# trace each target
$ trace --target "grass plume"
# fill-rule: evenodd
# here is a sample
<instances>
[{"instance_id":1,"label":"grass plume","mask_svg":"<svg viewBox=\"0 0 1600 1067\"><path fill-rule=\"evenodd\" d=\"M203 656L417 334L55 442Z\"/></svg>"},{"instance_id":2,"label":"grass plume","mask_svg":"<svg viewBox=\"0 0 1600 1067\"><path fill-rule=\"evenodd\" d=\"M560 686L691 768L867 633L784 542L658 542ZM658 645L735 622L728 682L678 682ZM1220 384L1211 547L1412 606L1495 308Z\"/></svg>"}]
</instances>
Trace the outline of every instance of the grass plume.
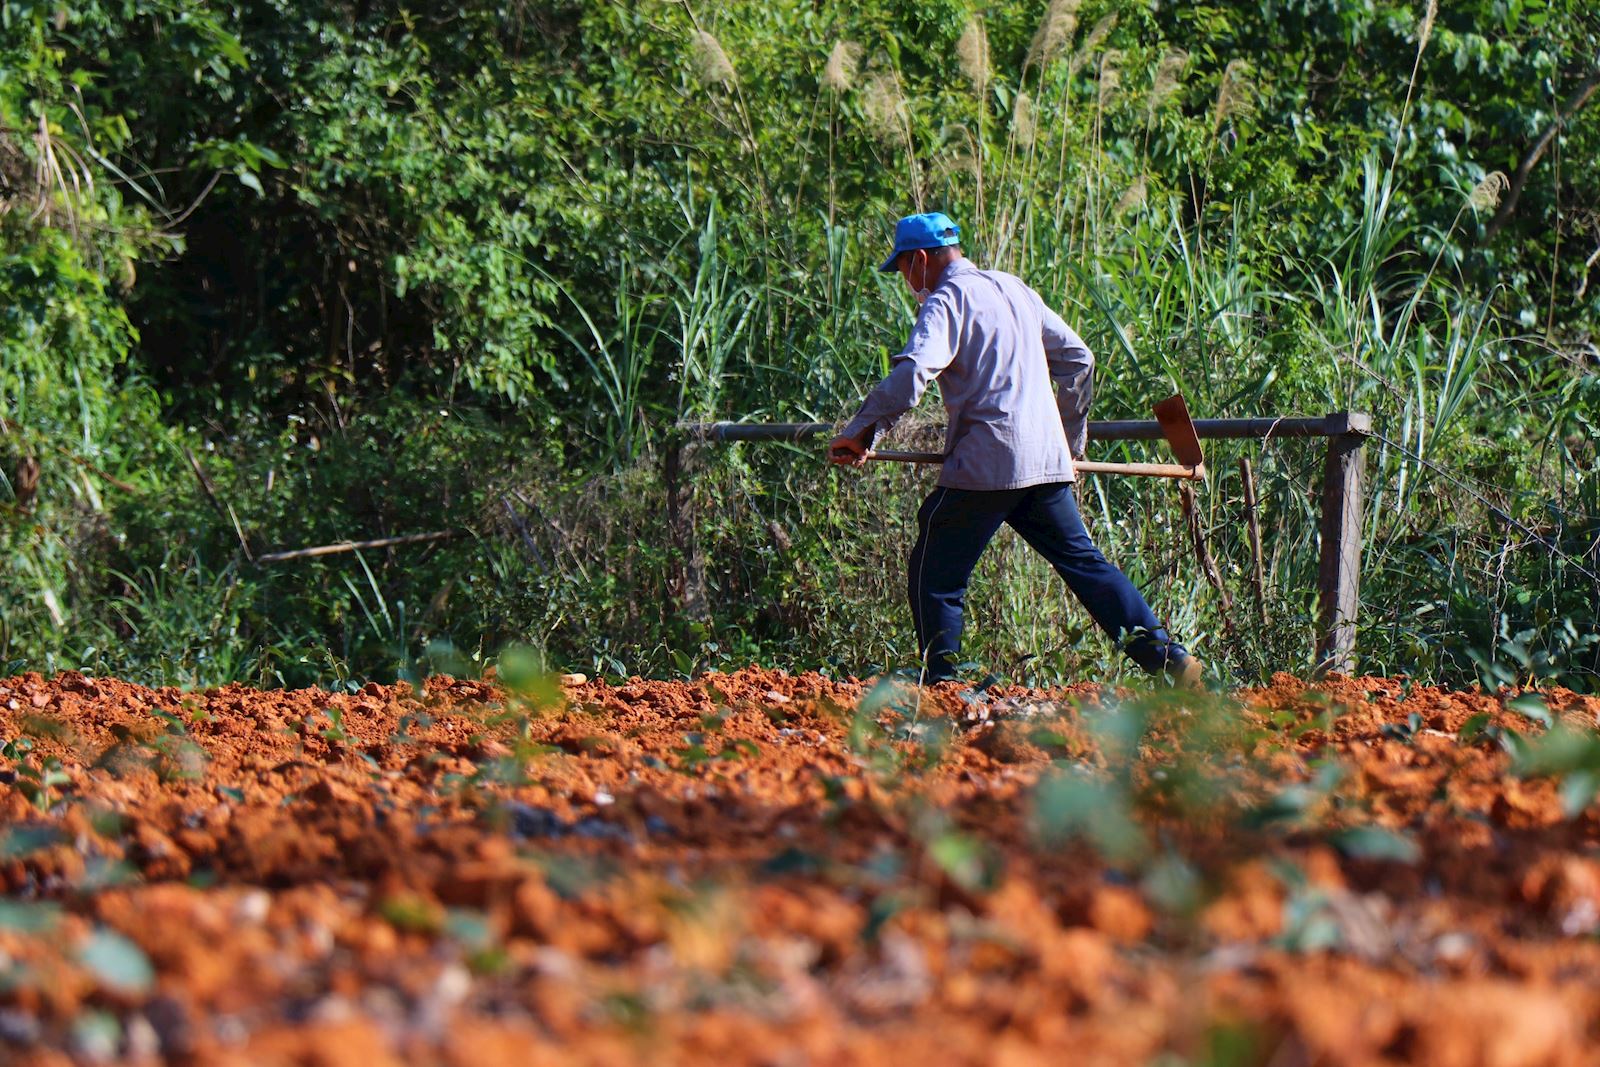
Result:
<instances>
[{"instance_id":1,"label":"grass plume","mask_svg":"<svg viewBox=\"0 0 1600 1067\"><path fill-rule=\"evenodd\" d=\"M1417 37L1419 55L1426 47L1431 37L1437 16L1438 8L1437 0L1428 0L1424 13L1419 25Z\"/></svg>"},{"instance_id":2,"label":"grass plume","mask_svg":"<svg viewBox=\"0 0 1600 1067\"><path fill-rule=\"evenodd\" d=\"M987 33L982 18L975 16L967 22L957 45L957 54L959 66L971 85L975 94L981 100L985 93L990 74L990 51Z\"/></svg>"},{"instance_id":3,"label":"grass plume","mask_svg":"<svg viewBox=\"0 0 1600 1067\"><path fill-rule=\"evenodd\" d=\"M1497 170L1489 173L1474 186L1468 197L1469 206L1476 212L1491 212L1497 209L1502 195L1510 185L1505 173Z\"/></svg>"},{"instance_id":4,"label":"grass plume","mask_svg":"<svg viewBox=\"0 0 1600 1067\"><path fill-rule=\"evenodd\" d=\"M691 57L697 76L703 85L727 85L736 81L736 71L730 59L717 37L706 30L695 30L691 40Z\"/></svg>"},{"instance_id":5,"label":"grass plume","mask_svg":"<svg viewBox=\"0 0 1600 1067\"><path fill-rule=\"evenodd\" d=\"M908 110L907 102L894 77L889 74L877 74L871 78L864 88L861 102L864 118L871 133L882 143L900 146L909 145Z\"/></svg>"},{"instance_id":6,"label":"grass plume","mask_svg":"<svg viewBox=\"0 0 1600 1067\"><path fill-rule=\"evenodd\" d=\"M1120 86L1121 80L1120 63L1123 55L1120 50L1110 49L1105 52L1102 58L1098 84L1098 102L1103 111L1115 97Z\"/></svg>"},{"instance_id":7,"label":"grass plume","mask_svg":"<svg viewBox=\"0 0 1600 1067\"><path fill-rule=\"evenodd\" d=\"M1047 66L1064 51L1066 45L1074 36L1077 26L1077 15L1081 0L1051 0L1031 42L1024 64L1025 71L1029 66L1041 68Z\"/></svg>"},{"instance_id":8,"label":"grass plume","mask_svg":"<svg viewBox=\"0 0 1600 1067\"><path fill-rule=\"evenodd\" d=\"M1248 66L1244 59L1231 59L1225 68L1219 86L1213 114L1212 133L1214 138L1229 119L1247 115L1252 104L1247 73Z\"/></svg>"},{"instance_id":9,"label":"grass plume","mask_svg":"<svg viewBox=\"0 0 1600 1067\"><path fill-rule=\"evenodd\" d=\"M1141 174L1129 187L1118 200L1113 209L1115 215L1120 216L1142 207L1146 201L1148 188L1147 178Z\"/></svg>"},{"instance_id":10,"label":"grass plume","mask_svg":"<svg viewBox=\"0 0 1600 1067\"><path fill-rule=\"evenodd\" d=\"M1019 91L1014 102L1012 118L1012 130L1016 143L1025 147L1033 143L1036 132L1033 101L1030 95L1025 91Z\"/></svg>"},{"instance_id":11,"label":"grass plume","mask_svg":"<svg viewBox=\"0 0 1600 1067\"><path fill-rule=\"evenodd\" d=\"M1181 49L1169 49L1163 56L1159 64L1147 102L1148 113L1152 117L1162 106L1181 87L1183 74L1188 64L1189 56L1187 52Z\"/></svg>"},{"instance_id":12,"label":"grass plume","mask_svg":"<svg viewBox=\"0 0 1600 1067\"><path fill-rule=\"evenodd\" d=\"M1083 44L1074 55L1071 64L1071 69L1074 73L1082 68L1105 41L1117 23L1117 15L1113 13L1105 16L1098 20L1086 36Z\"/></svg>"},{"instance_id":13,"label":"grass plume","mask_svg":"<svg viewBox=\"0 0 1600 1067\"><path fill-rule=\"evenodd\" d=\"M834 45L825 67L822 82L823 86L837 93L844 93L852 87L860 64L862 49L858 43L842 40Z\"/></svg>"}]
</instances>

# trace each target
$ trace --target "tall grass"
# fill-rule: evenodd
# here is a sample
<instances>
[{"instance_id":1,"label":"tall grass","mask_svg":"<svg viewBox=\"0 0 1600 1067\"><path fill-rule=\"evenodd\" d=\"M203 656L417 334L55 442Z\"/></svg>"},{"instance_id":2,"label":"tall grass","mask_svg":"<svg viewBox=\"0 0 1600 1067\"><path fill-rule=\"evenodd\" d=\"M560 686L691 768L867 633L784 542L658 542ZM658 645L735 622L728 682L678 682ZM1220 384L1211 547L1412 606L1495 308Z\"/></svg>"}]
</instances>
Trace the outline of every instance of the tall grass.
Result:
<instances>
[{"instance_id":1,"label":"tall grass","mask_svg":"<svg viewBox=\"0 0 1600 1067\"><path fill-rule=\"evenodd\" d=\"M1017 270L1063 312L1099 355L1095 417L1147 417L1152 401L1180 388L1198 416L1313 415L1350 408L1368 411L1384 434L1369 450L1362 663L1375 668L1460 681L1476 674L1467 652L1499 642L1498 628L1528 590L1545 590L1549 618L1572 610L1559 560L1526 543L1509 551L1529 570L1528 587L1484 578L1506 560L1506 540L1437 469L1508 451L1482 431L1559 394L1571 425L1588 394L1560 375L1535 384L1506 370L1507 334L1482 292L1416 253L1421 241L1394 173L1375 154L1329 182L1330 210L1349 211L1350 229L1314 246L1278 227L1279 207L1248 199L1225 203L1210 185L1255 121L1247 65L1234 61L1202 86L1173 51L1117 49L1111 19L1080 28L1075 4L1052 3L1021 70L1003 68L979 22L962 31L961 81L936 91L907 83L893 58L841 41L819 42L812 72L766 72L790 92L744 93L738 43L695 38L705 104L728 139L677 171L635 176L669 212L617 235L617 285L610 293L563 292L562 337L589 373L593 451L560 480L524 478L523 497L548 511L561 538L524 553L506 530L481 566L503 632L602 671L678 672L749 661L863 672L914 659L901 570L931 471L884 466L856 474L826 469L818 446L691 446L688 460L692 553L702 561L710 619L683 619L661 598L682 548L664 536L655 464L673 422L722 418L843 420L888 367L916 312L898 279L875 272L895 214L939 207L964 222L967 251L981 264ZM1095 538L1196 650L1242 680L1309 665L1315 634L1321 442L1209 442L1212 479L1199 496L1200 527L1221 570L1221 591L1202 575L1170 484L1086 478L1079 492ZM1126 668L1038 557L1003 532L972 580L968 655L1019 678L1122 677ZM1554 483L1579 502L1593 495L1586 462L1541 420L1523 420L1549 442L1547 464L1516 485L1486 485L1511 509ZM1265 547L1265 626L1258 625L1238 459L1253 458ZM1153 156L1162 136L1192 138L1209 186L1198 203ZM906 177L899 198L861 199L862 164ZM936 394L897 433L908 444L939 420ZM1153 446L1090 444L1095 456L1149 459ZM727 181L726 168L745 168L760 181ZM1485 485L1482 463L1460 473ZM806 101L799 122L783 100Z\"/></svg>"},{"instance_id":2,"label":"tall grass","mask_svg":"<svg viewBox=\"0 0 1600 1067\"><path fill-rule=\"evenodd\" d=\"M1198 415L1317 415L1344 408L1368 411L1385 437L1369 446L1365 584L1376 609L1364 618L1360 644L1370 664L1460 676L1466 645L1486 634L1461 622L1459 607L1471 595L1514 596L1481 581L1489 554L1502 546L1489 529L1451 536L1446 525L1465 516L1459 491L1435 472L1466 451L1496 447L1475 434L1486 418L1530 393L1494 367L1506 341L1484 295L1417 257L1418 236L1393 172L1373 154L1336 187L1356 190L1352 230L1314 255L1274 240L1271 209L1246 200L1191 219L1179 192L1162 188L1144 146L1131 157L1107 133L1119 106L1155 123L1183 65L1158 52L1148 72L1130 72L1102 53L1110 26L1059 41L1021 72L993 68L980 24L963 31L961 56L971 118L922 142L961 156L961 166L937 168L937 199L915 183L881 214L938 206L965 221L969 254L1022 273L1081 331L1098 354L1097 417L1140 417L1168 390L1183 389ZM1201 498L1202 527L1220 564L1232 609L1201 575L1169 485L1090 478L1080 490L1098 542L1143 586L1159 611L1210 655L1247 677L1307 664L1315 634L1320 442L1211 442L1213 480ZM720 634L756 632L758 645L784 658L857 664L908 652L898 574L911 514L932 477L903 469L842 476L815 469L816 456L746 447L704 457L700 535L719 550L791 572L774 580L793 618L811 618L821 603L849 597L854 625L811 628L797 647L740 604L748 578L726 574L732 605L713 622ZM762 291L785 347L750 354L763 373L726 383L724 413L755 417L796 411L842 419L882 371L910 322L905 296L875 280L870 226L832 224L831 201L821 244L802 285ZM1045 565L1003 534L973 578L971 655L1030 675L1119 668ZM885 76L863 91L864 134L901 151L917 141L916 117L933 108ZM1238 458L1256 460L1271 629L1254 627ZM1208 166L1220 163L1225 131L1253 121L1244 66L1227 65L1208 113ZM760 249L730 233L723 268L753 280ZM831 141L817 156L831 165L817 187L836 189L846 147ZM772 526L790 516L789 550L771 554ZM830 87L848 109L850 88L840 77ZM964 150L974 130L993 139ZM734 504L752 493L765 507Z\"/></svg>"},{"instance_id":3,"label":"tall grass","mask_svg":"<svg viewBox=\"0 0 1600 1067\"><path fill-rule=\"evenodd\" d=\"M312 477L308 426L241 442L235 454L240 511L274 536L349 537L332 513L362 501L364 515L472 530L431 557L344 557L279 576L253 572L233 557L234 531L208 519L185 470L162 477L178 505L108 503L86 463L123 476L138 454L124 428L156 413L119 368L131 338L82 333L82 318L42 310L31 327L0 337L0 402L37 436L0 444L47 457L47 530L1 515L0 659L63 667L73 660L193 685L238 678L334 681L400 669L442 636L465 648L526 640L573 664L611 672L679 672L751 660L861 673L914 659L902 568L931 471L885 465L857 473L827 469L819 446L692 446L687 468L690 546L665 527L660 462L678 421L722 418L843 420L888 367L917 311L898 278L876 272L897 214L939 208L961 220L970 256L1022 275L1083 334L1098 356L1095 418L1137 418L1176 388L1199 417L1369 411L1383 435L1368 446L1362 664L1427 678L1472 679L1480 655L1548 640L1566 649L1568 681L1593 678L1595 658L1562 625L1594 602L1580 568L1597 569L1596 375L1497 319L1489 293L1422 248L1454 237L1420 232L1395 160L1378 151L1299 194L1348 223L1344 232L1294 230L1284 204L1227 192L1258 121L1245 57L1191 57L1118 25L1117 13L1051 0L1039 25L1020 35L999 10L951 31L960 74L935 83L909 77L894 47L833 38L839 28L804 19L777 44L684 24L679 65L629 89L657 103L672 165L607 158L626 178L626 204L584 205L613 219L605 290L585 290L520 246L515 254L556 294L527 365L555 369L548 402L478 427L451 410L457 445L406 452L441 427L367 438L336 420L316 433L350 448L347 479ZM1196 650L1243 680L1309 665L1314 635L1320 442L1209 442L1210 482L1199 491L1199 525L1222 572L1220 591L1201 572L1171 484L1087 477L1078 491L1094 536ZM1121 677L1125 667L1040 559L1004 533L973 576L968 655L1019 678ZM367 449L471 468L462 495L390 485L390 460ZM1238 460L1254 461L1265 544L1265 626L1258 625ZM686 619L663 591L681 578L685 552L702 563L709 619ZM103 538L119 505L140 518L124 524L176 546L116 545ZM935 394L896 433L919 446L940 418ZM290 504L265 453L282 444L277 465L305 464ZM1090 442L1096 458L1152 458L1157 446ZM62 253L57 293L83 281L83 264ZM1454 224L1464 227L1487 203L1474 189Z\"/></svg>"}]
</instances>

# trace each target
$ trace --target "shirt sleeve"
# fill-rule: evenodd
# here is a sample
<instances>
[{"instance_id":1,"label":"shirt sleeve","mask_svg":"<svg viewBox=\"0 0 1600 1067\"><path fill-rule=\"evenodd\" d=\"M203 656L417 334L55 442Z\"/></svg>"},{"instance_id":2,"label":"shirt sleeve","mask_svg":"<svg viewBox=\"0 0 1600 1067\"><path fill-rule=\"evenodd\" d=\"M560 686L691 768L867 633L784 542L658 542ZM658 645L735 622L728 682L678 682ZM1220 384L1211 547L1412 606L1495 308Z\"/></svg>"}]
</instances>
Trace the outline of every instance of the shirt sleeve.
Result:
<instances>
[{"instance_id":1,"label":"shirt sleeve","mask_svg":"<svg viewBox=\"0 0 1600 1067\"><path fill-rule=\"evenodd\" d=\"M957 348L957 321L947 295L937 292L922 307L905 348L893 358L891 372L870 392L859 411L841 431L842 436L858 438L870 448L893 426L900 416L917 404L931 382L953 361Z\"/></svg>"},{"instance_id":2,"label":"shirt sleeve","mask_svg":"<svg viewBox=\"0 0 1600 1067\"><path fill-rule=\"evenodd\" d=\"M1079 336L1059 315L1044 304L1041 297L1042 338L1052 382L1056 385L1057 405L1073 458L1083 459L1086 447L1088 417L1093 391L1094 356Z\"/></svg>"}]
</instances>

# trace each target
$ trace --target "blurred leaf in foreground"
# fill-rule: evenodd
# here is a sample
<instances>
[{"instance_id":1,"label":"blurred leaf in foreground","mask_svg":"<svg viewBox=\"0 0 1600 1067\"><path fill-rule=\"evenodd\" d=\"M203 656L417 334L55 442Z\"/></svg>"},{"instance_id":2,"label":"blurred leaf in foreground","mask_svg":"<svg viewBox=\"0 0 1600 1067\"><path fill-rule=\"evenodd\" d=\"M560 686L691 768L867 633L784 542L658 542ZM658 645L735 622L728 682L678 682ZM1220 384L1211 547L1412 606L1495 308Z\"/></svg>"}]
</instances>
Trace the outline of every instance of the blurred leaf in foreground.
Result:
<instances>
[{"instance_id":1,"label":"blurred leaf in foreground","mask_svg":"<svg viewBox=\"0 0 1600 1067\"><path fill-rule=\"evenodd\" d=\"M123 935L108 929L102 928L96 930L78 952L80 962L95 974L102 984L124 992L143 993L151 987L155 976L154 969L144 951Z\"/></svg>"}]
</instances>

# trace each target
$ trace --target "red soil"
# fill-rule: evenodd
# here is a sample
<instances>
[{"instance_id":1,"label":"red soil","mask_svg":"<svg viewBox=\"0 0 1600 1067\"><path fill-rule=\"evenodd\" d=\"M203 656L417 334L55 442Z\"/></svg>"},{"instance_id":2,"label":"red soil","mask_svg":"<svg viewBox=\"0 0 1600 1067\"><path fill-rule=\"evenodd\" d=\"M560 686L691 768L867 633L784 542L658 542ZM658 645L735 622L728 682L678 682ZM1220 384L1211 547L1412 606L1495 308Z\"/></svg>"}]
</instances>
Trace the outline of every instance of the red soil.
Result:
<instances>
[{"instance_id":1,"label":"red soil","mask_svg":"<svg viewBox=\"0 0 1600 1067\"><path fill-rule=\"evenodd\" d=\"M487 683L432 678L423 689L369 685L360 693L155 690L73 674L0 680L0 740L24 739L0 763L0 1060L34 1067L81 1062L284 1065L487 1064L1101 1064L1176 1063L1522 1065L1600 1063L1600 806L1564 816L1557 779L1515 776L1495 736L1457 737L1471 719L1536 740L1542 729L1492 697L1340 677L1310 689L1288 676L1236 698L1145 699L1146 731L1116 742L1116 696L1092 686L1042 693L1012 689L975 701L946 685L925 696L754 669L682 683L581 684L542 710ZM1553 691L1548 706L1571 726L1593 730L1600 700ZM138 945L154 977L99 954L111 931ZM1091 811L1044 799L1080 784L1098 788Z\"/></svg>"}]
</instances>

